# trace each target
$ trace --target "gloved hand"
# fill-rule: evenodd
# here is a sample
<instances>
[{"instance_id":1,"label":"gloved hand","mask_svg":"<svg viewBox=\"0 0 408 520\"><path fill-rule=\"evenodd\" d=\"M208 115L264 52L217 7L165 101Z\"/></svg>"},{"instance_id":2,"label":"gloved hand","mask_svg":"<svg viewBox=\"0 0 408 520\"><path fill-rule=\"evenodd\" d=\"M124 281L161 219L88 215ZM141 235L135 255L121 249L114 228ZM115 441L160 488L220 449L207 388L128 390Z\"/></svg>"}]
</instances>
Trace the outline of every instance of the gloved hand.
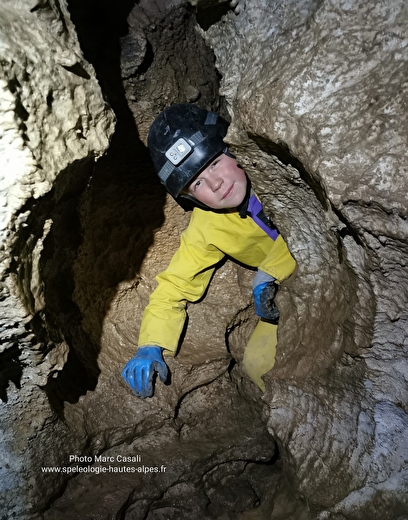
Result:
<instances>
[{"instance_id":1,"label":"gloved hand","mask_svg":"<svg viewBox=\"0 0 408 520\"><path fill-rule=\"evenodd\" d=\"M260 270L259 269L253 280L253 292L255 307L255 311L258 316L274 324L277 324L279 319L279 311L274 302L274 299L277 293L279 287L275 282L275 278Z\"/></svg>"},{"instance_id":2,"label":"gloved hand","mask_svg":"<svg viewBox=\"0 0 408 520\"><path fill-rule=\"evenodd\" d=\"M134 357L128 361L122 371L122 376L127 384L131 387L136 396L144 398L153 396L153 376L157 371L162 382L166 381L168 374L168 368L163 359L161 347L153 346L139 347Z\"/></svg>"}]
</instances>

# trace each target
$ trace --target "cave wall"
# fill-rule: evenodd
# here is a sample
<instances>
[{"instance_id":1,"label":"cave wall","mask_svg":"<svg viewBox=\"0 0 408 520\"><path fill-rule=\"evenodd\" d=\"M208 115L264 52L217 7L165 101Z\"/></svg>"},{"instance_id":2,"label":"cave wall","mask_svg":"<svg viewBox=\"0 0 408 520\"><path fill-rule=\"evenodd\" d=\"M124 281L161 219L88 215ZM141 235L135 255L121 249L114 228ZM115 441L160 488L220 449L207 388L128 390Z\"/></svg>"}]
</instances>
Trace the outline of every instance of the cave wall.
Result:
<instances>
[{"instance_id":1,"label":"cave wall","mask_svg":"<svg viewBox=\"0 0 408 520\"><path fill-rule=\"evenodd\" d=\"M1 507L9 517L34 518L174 518L297 519L403 519L407 509L407 383L406 195L407 9L402 1L380 3L313 1L291 2L237 1L122 1L113 9L109 2L5 2L2 7L2 72L1 121L3 226L1 362L2 432ZM153 277L166 266L190 217L165 194L153 173L145 145L148 126L162 108L172 102L194 102L220 112L232 122L227 138L298 261L298 272L280 291L278 302L282 314L276 365L266 378L267 392L261 396L239 369L244 347L255 322L250 292L253 273L229 261L219 268L204 301L189 307L189 323L179 355L170 361L171 385L157 384L154 399L136 400L120 378L120 369L134 353L141 313L156 282ZM68 456L130 456L141 452L144 464L166 464L168 471L155 475L42 474L41 466L71 467ZM117 123L106 103L102 90L116 114Z\"/></svg>"},{"instance_id":2,"label":"cave wall","mask_svg":"<svg viewBox=\"0 0 408 520\"><path fill-rule=\"evenodd\" d=\"M281 346L276 367L268 376L268 390L264 400L269 409L269 429L278 440L299 489L310 503L324 509L317 517L322 518L402 518L407 511L407 441L404 432L407 425L407 270L406 266L407 236L406 144L407 140L407 8L404 2L379 3L347 2L292 2L286 3L240 2L240 14L210 28L205 35L217 55L217 66L222 75L220 92L225 95L233 123L228 138L236 145L255 184L284 232L300 268L282 303L286 311L280 337ZM231 40L236 50L231 58Z\"/></svg>"},{"instance_id":3,"label":"cave wall","mask_svg":"<svg viewBox=\"0 0 408 520\"><path fill-rule=\"evenodd\" d=\"M64 366L69 354L69 346L64 335L47 317L53 302L47 300L42 261L45 244L48 239L50 255L56 226L61 234L65 231L63 250L67 260L72 254L72 246L77 238L75 198L86 186L96 159L104 153L114 129L114 116L103 97L91 65L84 59L65 5L59 2L4 1L0 8L0 49L1 56L0 133L1 261L0 395L1 401L0 494L0 517L11 518L47 502L58 487L58 478L43 482L38 468L44 461L54 463L63 444L70 445L66 428L62 423L54 424L53 413L46 395L42 389ZM67 264L60 273L61 291L69 290L63 279L70 268Z\"/></svg>"}]
</instances>

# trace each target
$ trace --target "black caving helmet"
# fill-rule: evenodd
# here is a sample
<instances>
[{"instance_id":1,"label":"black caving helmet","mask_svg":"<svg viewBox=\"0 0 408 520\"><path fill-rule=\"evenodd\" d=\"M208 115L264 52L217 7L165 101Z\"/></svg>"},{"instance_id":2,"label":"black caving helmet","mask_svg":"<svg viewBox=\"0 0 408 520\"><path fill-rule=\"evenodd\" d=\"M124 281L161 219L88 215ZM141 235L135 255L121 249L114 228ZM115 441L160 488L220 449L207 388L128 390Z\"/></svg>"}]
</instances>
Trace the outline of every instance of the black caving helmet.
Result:
<instances>
[{"instance_id":1,"label":"black caving helmet","mask_svg":"<svg viewBox=\"0 0 408 520\"><path fill-rule=\"evenodd\" d=\"M155 168L162 183L170 194L176 199L180 196L182 189L214 158L227 149L223 139L226 135L229 123L216 113L208 111L192 104L175 104L163 110L151 125L148 136L148 147Z\"/></svg>"}]
</instances>

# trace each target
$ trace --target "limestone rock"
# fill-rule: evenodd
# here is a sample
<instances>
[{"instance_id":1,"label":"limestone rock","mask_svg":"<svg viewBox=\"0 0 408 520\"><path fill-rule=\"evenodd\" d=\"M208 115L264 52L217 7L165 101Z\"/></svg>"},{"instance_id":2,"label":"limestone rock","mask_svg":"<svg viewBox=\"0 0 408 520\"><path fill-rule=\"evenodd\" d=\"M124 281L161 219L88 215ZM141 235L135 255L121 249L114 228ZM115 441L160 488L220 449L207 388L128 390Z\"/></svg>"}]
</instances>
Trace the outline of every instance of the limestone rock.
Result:
<instances>
[{"instance_id":1,"label":"limestone rock","mask_svg":"<svg viewBox=\"0 0 408 520\"><path fill-rule=\"evenodd\" d=\"M2 400L1 492L0 509L10 517L38 509L38 504L44 505L57 484L56 478L45 494L39 468L44 460L55 461L59 450L59 440L66 431L63 424L53 425L55 418L42 387L65 366L69 349L64 337L46 319L51 302L47 300L42 261L46 242L54 236L55 222L75 191L87 182L92 164L107 148L114 126L114 117L103 98L91 66L84 60L65 4L50 2L46 6L33 2L6 2L0 8L1 23L0 42L1 63L0 90L0 209L2 257L0 272L1 285L0 376L0 396Z\"/></svg>"},{"instance_id":2,"label":"limestone rock","mask_svg":"<svg viewBox=\"0 0 408 520\"><path fill-rule=\"evenodd\" d=\"M280 331L280 354L276 368L268 375L269 390L264 399L270 411L268 424L292 468L292 475L304 497L318 510L318 518L396 518L406 510L407 480L404 464L408 450L407 438L399 433L407 425L406 342L407 314L406 310L407 196L406 184L407 100L407 6L399 0L386 5L356 1L335 6L329 2L275 3L240 2L245 11L212 27L206 35L217 56L217 66L223 77L220 91L226 96L233 123L229 136L245 159L255 182L287 239L300 267L282 302L285 318ZM231 59L231 40L236 45Z\"/></svg>"}]
</instances>

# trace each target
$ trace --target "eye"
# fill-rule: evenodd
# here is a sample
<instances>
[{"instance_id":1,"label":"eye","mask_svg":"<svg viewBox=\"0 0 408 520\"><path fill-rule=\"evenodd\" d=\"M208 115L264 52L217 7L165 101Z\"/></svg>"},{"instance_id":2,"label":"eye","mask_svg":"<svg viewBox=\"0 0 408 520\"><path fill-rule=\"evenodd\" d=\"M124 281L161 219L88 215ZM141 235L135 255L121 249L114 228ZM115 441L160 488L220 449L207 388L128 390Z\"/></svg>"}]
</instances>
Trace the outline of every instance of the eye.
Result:
<instances>
[{"instance_id":1,"label":"eye","mask_svg":"<svg viewBox=\"0 0 408 520\"><path fill-rule=\"evenodd\" d=\"M202 180L201 179L197 180L194 184L193 189L194 187L194 190L198 188L202 184Z\"/></svg>"},{"instance_id":2,"label":"eye","mask_svg":"<svg viewBox=\"0 0 408 520\"><path fill-rule=\"evenodd\" d=\"M211 164L211 168L213 168L217 165L220 160L219 158L215 159Z\"/></svg>"}]
</instances>

